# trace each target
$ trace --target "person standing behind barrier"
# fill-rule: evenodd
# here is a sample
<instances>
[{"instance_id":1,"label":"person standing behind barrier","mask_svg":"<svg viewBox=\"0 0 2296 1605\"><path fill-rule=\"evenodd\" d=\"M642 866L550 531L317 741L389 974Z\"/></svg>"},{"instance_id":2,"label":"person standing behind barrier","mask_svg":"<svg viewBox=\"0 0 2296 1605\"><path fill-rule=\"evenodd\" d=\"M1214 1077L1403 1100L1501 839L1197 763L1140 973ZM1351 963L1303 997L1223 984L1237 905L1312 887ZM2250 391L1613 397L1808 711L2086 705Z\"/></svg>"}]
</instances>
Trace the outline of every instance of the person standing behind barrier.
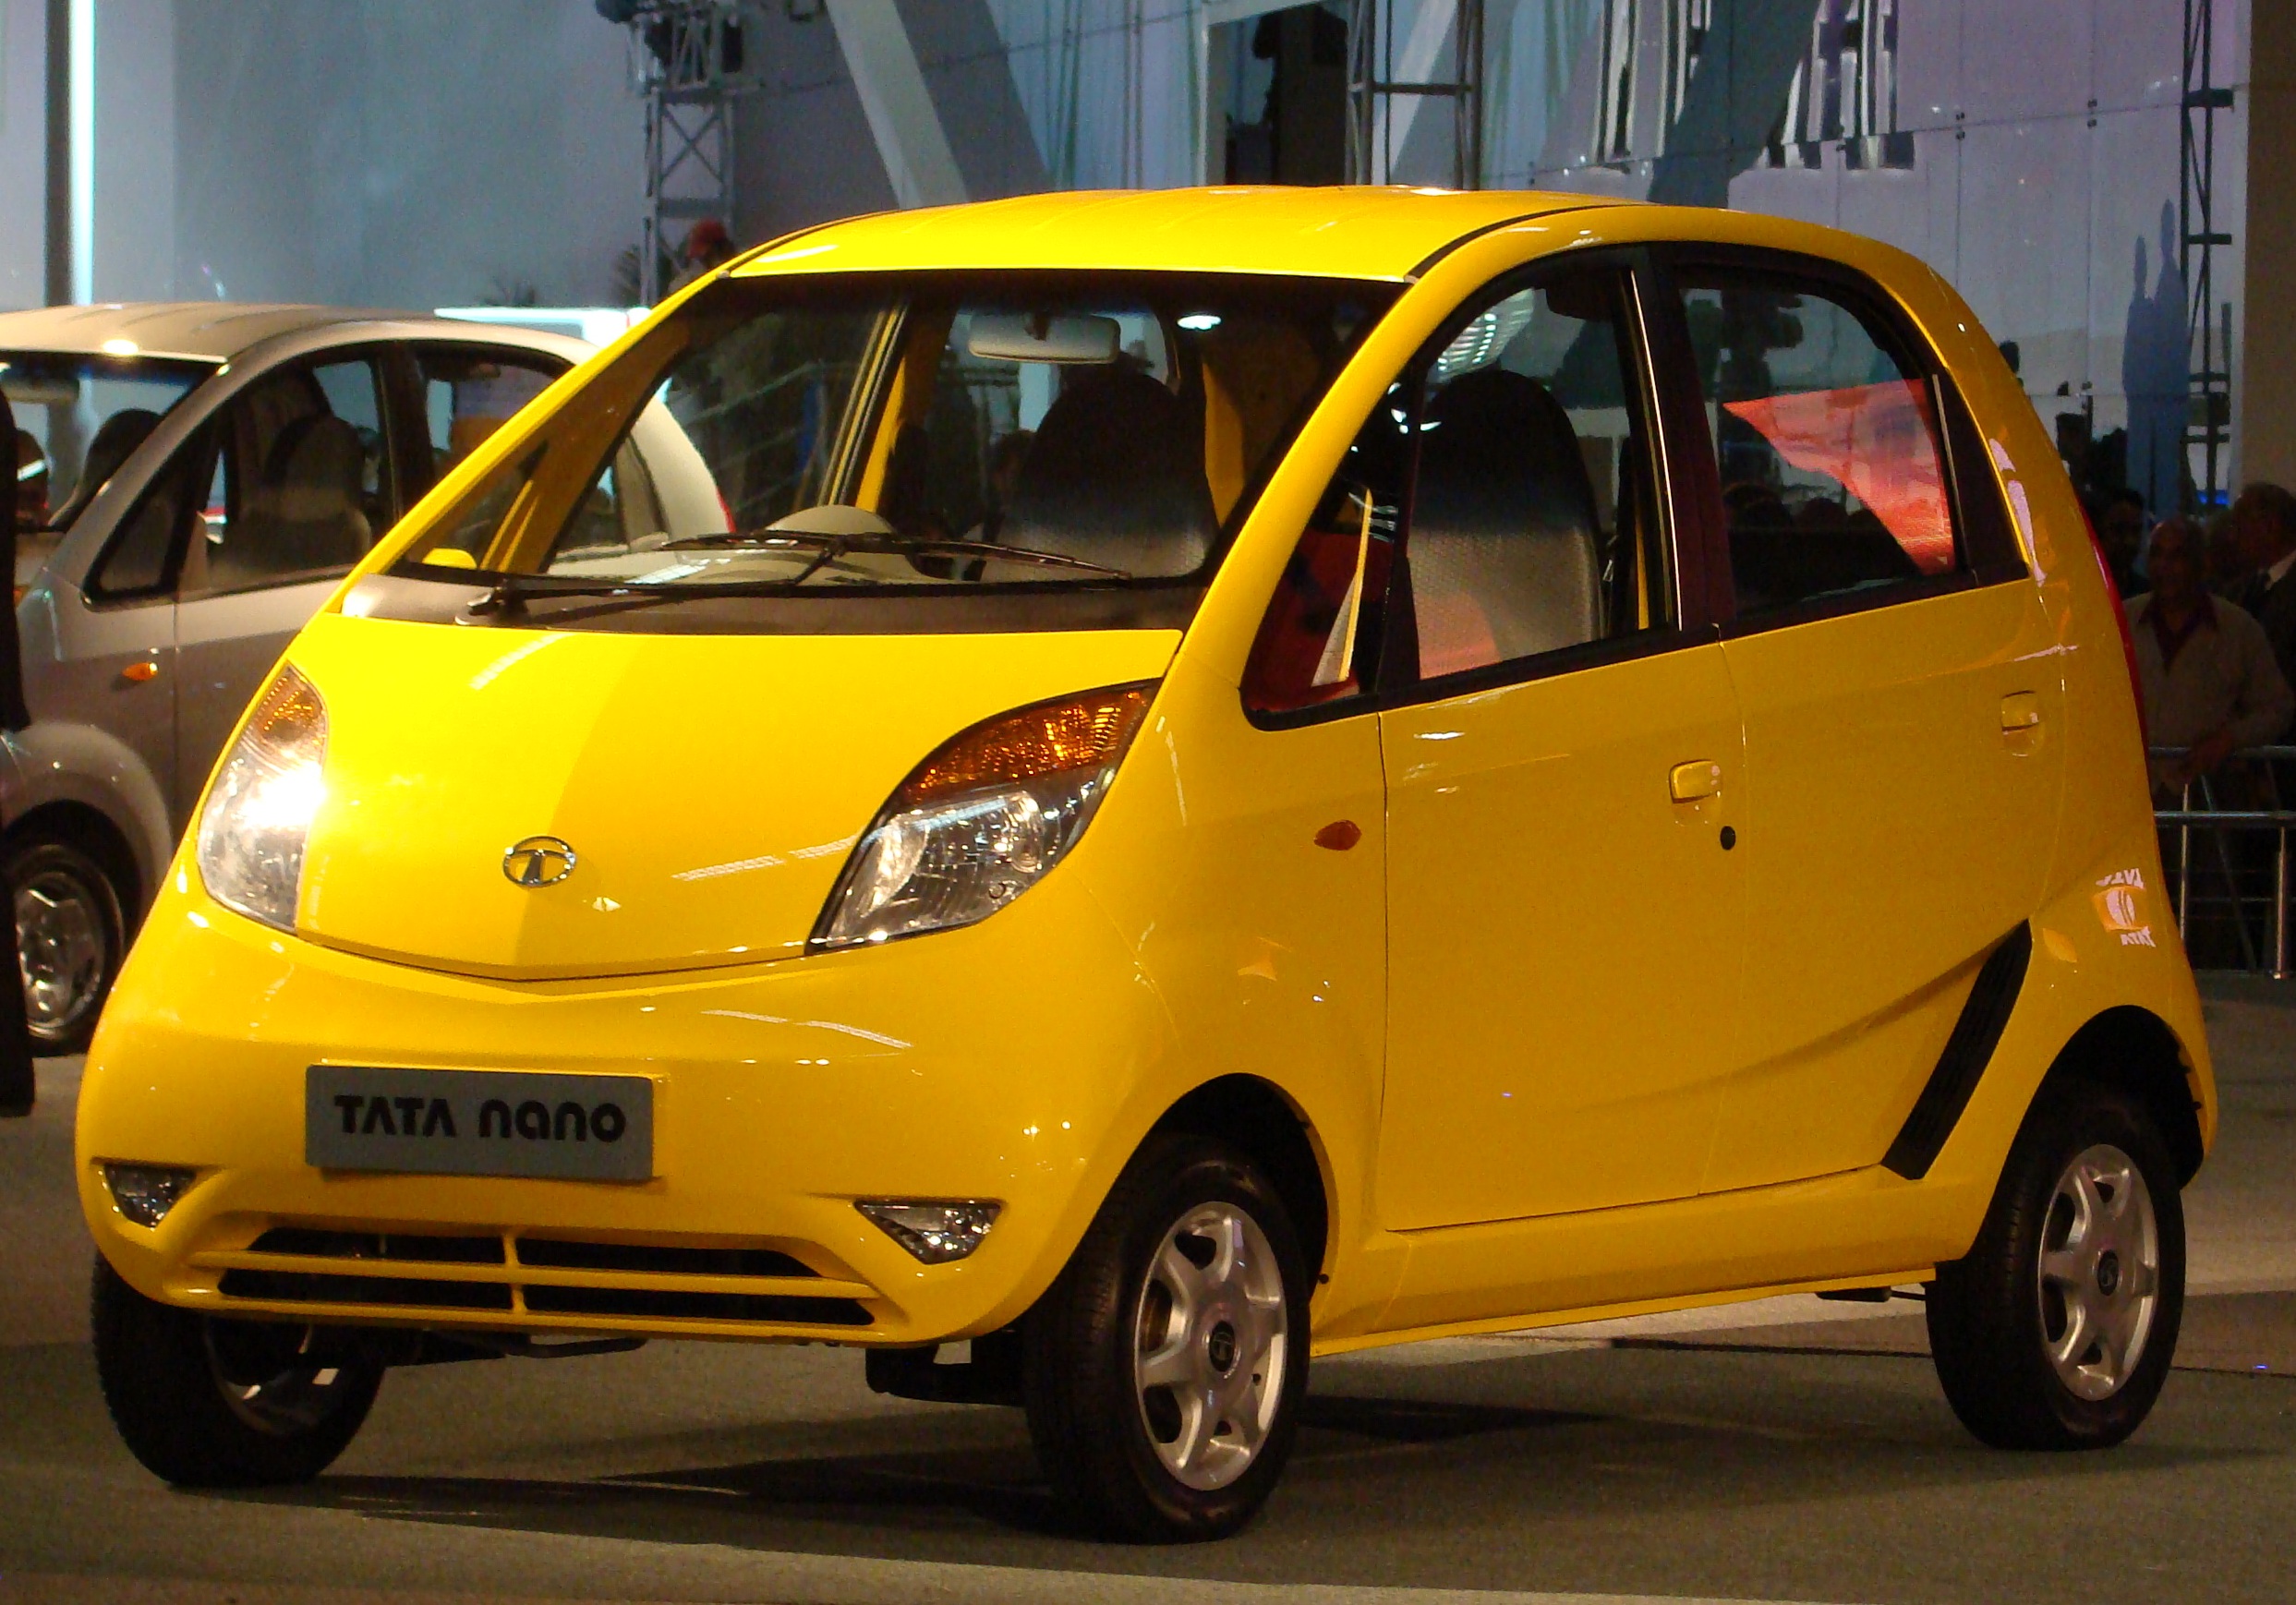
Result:
<instances>
[{"instance_id":1,"label":"person standing behind barrier","mask_svg":"<svg viewBox=\"0 0 2296 1605\"><path fill-rule=\"evenodd\" d=\"M2296 697L2258 621L2235 603L2208 595L2202 583L2206 565L2205 537L2191 521L2179 517L2163 521L2154 531L2149 563L2152 589L2130 604L2129 617L2149 744L2189 749L2183 757L2154 762L2154 784L2171 798L2194 778L2212 773L2237 749L2271 742L2286 730L2296 712Z\"/></svg>"},{"instance_id":2,"label":"person standing behind barrier","mask_svg":"<svg viewBox=\"0 0 2296 1605\"><path fill-rule=\"evenodd\" d=\"M2283 677L2296 684L2296 495L2275 484L2260 482L2246 486L2230 509L2230 535L2248 574L2241 585L2227 593L2232 600L2256 619L2270 642Z\"/></svg>"}]
</instances>

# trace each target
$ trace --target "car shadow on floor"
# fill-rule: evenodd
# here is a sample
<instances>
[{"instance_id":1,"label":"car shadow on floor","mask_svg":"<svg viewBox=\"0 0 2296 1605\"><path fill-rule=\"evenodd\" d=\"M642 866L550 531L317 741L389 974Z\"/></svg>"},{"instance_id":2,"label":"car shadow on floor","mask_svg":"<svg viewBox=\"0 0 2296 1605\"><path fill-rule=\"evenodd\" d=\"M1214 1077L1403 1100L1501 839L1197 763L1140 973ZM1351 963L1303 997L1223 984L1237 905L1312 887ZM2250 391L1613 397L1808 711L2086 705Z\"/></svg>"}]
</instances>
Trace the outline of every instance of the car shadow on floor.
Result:
<instances>
[{"instance_id":1,"label":"car shadow on floor","mask_svg":"<svg viewBox=\"0 0 2296 1605\"><path fill-rule=\"evenodd\" d=\"M1353 1544L1370 1539L1360 1513L1374 1509L1382 1568L1406 1563L1415 1583L1517 1587L1458 1554L1461 1527L1487 1522L1521 1534L1547 1520L1660 1529L1672 1517L1836 1501L1853 1484L1863 1498L2108 1473L2162 1473L2191 1463L2238 1459L2243 1452L2137 1446L2097 1457L2000 1455L1945 1433L1843 1429L1837 1436L1767 1425L1757 1408L1734 1420L1601 1413L1420 1396L1398 1389L1313 1394L1286 1482L1264 1519L1234 1542L1206 1551L1142 1551L1100 1545L1068 1524L1018 1430L1008 1442L854 1454L801 1453L722 1465L691 1465L584 1478L337 1475L303 1490L218 1496L336 1509L379 1518L525 1531L901 1560L1286 1576L1334 1581Z\"/></svg>"}]
</instances>

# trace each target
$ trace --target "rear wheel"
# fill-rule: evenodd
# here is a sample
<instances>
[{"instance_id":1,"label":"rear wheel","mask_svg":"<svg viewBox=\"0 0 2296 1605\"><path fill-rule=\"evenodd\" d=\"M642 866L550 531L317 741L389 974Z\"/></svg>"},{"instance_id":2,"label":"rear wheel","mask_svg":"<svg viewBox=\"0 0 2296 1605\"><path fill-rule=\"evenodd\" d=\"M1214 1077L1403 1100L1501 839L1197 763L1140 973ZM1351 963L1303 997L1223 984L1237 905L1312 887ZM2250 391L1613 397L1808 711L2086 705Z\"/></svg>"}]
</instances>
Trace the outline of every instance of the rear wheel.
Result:
<instances>
[{"instance_id":1,"label":"rear wheel","mask_svg":"<svg viewBox=\"0 0 2296 1605\"><path fill-rule=\"evenodd\" d=\"M106 869L79 847L54 838L33 838L10 845L0 866L12 899L26 1020L37 1054L51 1055L84 1052L125 952L125 924L119 890Z\"/></svg>"},{"instance_id":2,"label":"rear wheel","mask_svg":"<svg viewBox=\"0 0 2296 1605\"><path fill-rule=\"evenodd\" d=\"M1126 1169L1062 1275L1025 1321L1024 1394L1032 1436L1057 1497L1087 1525L1112 1537L1159 1541L1218 1539L1242 1527L1270 1495L1290 1450L1308 1370L1308 1275L1286 1207L1256 1166L1234 1149L1201 1139L1178 1137L1152 1140Z\"/></svg>"},{"instance_id":3,"label":"rear wheel","mask_svg":"<svg viewBox=\"0 0 2296 1605\"><path fill-rule=\"evenodd\" d=\"M297 1483L316 1477L345 1448L363 1422L381 1384L382 1367L368 1358L320 1352L321 1330L284 1323L219 1319L158 1303L136 1292L99 1256L96 1261L92 1307L95 1355L104 1399L124 1442L144 1466L169 1482L187 1486L257 1486Z\"/></svg>"},{"instance_id":4,"label":"rear wheel","mask_svg":"<svg viewBox=\"0 0 2296 1605\"><path fill-rule=\"evenodd\" d=\"M2125 1094L2074 1082L2044 1093L2012 1150L1986 1223L1968 1256L1940 1268L1927 1299L1927 1321L1937 1370L1953 1410L1975 1435L1996 1447L2031 1449L2098 1448L2119 1443L2143 1423L2166 1381L2179 1331L2184 1279L2183 1225L2176 1171L2146 1111Z\"/></svg>"}]
</instances>

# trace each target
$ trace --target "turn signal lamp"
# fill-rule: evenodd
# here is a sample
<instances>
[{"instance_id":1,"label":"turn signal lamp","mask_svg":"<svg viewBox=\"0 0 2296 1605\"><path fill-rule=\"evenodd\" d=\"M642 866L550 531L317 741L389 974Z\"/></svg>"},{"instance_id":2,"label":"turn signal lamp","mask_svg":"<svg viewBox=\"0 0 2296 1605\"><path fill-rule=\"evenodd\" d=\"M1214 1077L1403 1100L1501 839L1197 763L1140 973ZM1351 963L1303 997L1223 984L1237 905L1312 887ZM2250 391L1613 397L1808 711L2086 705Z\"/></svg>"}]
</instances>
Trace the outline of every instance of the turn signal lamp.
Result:
<instances>
[{"instance_id":1,"label":"turn signal lamp","mask_svg":"<svg viewBox=\"0 0 2296 1605\"><path fill-rule=\"evenodd\" d=\"M963 730L928 756L896 790L863 839L824 910L812 941L816 948L843 947L961 926L985 919L1041 879L1082 834L1152 699L1152 682L1101 689L1016 710Z\"/></svg>"}]
</instances>

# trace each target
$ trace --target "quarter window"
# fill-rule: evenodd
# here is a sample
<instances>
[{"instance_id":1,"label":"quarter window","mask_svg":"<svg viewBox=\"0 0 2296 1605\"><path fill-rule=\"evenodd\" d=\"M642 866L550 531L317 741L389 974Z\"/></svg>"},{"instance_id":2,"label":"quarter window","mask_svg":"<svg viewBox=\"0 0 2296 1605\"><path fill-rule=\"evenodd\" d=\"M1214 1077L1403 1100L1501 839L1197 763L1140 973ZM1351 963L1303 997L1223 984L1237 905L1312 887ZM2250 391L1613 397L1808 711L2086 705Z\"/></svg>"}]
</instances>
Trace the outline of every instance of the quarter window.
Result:
<instances>
[{"instance_id":1,"label":"quarter window","mask_svg":"<svg viewBox=\"0 0 2296 1605\"><path fill-rule=\"evenodd\" d=\"M1681 275L1684 309L1720 479L1737 611L1743 618L1951 573L1960 563L1934 392L1926 376L1901 360L1874 324L1831 290L1778 273L1693 269Z\"/></svg>"}]
</instances>

